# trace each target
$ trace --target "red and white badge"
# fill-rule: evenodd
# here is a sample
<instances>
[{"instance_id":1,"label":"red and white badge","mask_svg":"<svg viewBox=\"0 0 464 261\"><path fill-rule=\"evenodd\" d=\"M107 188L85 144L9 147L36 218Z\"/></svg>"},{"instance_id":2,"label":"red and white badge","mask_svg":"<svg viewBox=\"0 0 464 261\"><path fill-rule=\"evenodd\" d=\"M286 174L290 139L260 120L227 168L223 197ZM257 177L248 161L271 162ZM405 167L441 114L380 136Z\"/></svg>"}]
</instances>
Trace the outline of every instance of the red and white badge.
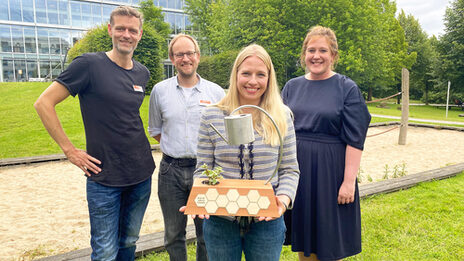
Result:
<instances>
[{"instance_id":1,"label":"red and white badge","mask_svg":"<svg viewBox=\"0 0 464 261\"><path fill-rule=\"evenodd\" d=\"M202 107L203 106L210 105L211 103L211 101L209 100L200 100L199 103Z\"/></svg>"},{"instance_id":2,"label":"red and white badge","mask_svg":"<svg viewBox=\"0 0 464 261\"><path fill-rule=\"evenodd\" d=\"M141 92L143 92L143 88L141 86L137 85L133 85L133 87L134 91Z\"/></svg>"}]
</instances>

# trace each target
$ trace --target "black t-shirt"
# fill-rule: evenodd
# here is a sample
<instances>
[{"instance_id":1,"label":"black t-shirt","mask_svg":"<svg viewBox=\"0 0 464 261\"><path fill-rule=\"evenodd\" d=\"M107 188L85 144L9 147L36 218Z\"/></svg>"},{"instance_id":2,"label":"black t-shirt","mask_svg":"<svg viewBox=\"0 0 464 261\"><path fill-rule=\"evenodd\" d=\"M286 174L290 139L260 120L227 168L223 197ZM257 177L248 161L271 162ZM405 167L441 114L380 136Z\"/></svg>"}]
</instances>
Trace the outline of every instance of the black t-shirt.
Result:
<instances>
[{"instance_id":1,"label":"black t-shirt","mask_svg":"<svg viewBox=\"0 0 464 261\"><path fill-rule=\"evenodd\" d=\"M104 52L88 53L74 59L67 69L60 74L56 81L64 85L69 91L72 96L78 95L86 134L87 153L103 162L100 166L102 170L99 174L93 175L89 179L104 185L118 187L136 184L146 180L152 175L155 167L149 143L144 131L143 124L139 114L139 110L144 98L145 87L150 75L146 67L133 60L133 68L129 70L122 68L110 60Z\"/></svg>"}]
</instances>

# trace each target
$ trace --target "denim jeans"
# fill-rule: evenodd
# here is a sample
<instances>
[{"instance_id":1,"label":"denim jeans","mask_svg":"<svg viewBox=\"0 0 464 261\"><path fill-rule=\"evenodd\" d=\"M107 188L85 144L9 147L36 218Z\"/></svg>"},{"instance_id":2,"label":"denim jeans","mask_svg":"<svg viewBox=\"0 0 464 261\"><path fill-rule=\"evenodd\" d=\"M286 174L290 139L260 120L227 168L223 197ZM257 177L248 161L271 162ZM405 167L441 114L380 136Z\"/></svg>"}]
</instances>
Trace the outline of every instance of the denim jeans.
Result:
<instances>
[{"instance_id":1,"label":"denim jeans","mask_svg":"<svg viewBox=\"0 0 464 261\"><path fill-rule=\"evenodd\" d=\"M135 185L124 187L108 187L87 179L87 198L89 211L91 231L91 245L92 249L91 260L116 260L127 261L135 259L136 242L139 237L139 233L143 219L144 214L150 197L151 189L151 177L143 182Z\"/></svg>"},{"instance_id":2,"label":"denim jeans","mask_svg":"<svg viewBox=\"0 0 464 261\"><path fill-rule=\"evenodd\" d=\"M168 163L164 159L160 162L158 184L158 194L164 220L165 230L164 244L166 249L169 254L171 261L187 261L186 244L186 232L187 216L179 212L179 208L186 205L193 183L193 173L196 166L179 166L176 162ZM197 218L194 220L197 238L196 261L207 261L206 249L203 237L203 220Z\"/></svg>"},{"instance_id":3,"label":"denim jeans","mask_svg":"<svg viewBox=\"0 0 464 261\"><path fill-rule=\"evenodd\" d=\"M210 261L240 261L243 252L247 261L279 261L282 246L284 241L286 228L282 217L271 221L262 221L251 224L248 231L241 236L238 222L231 221L211 215L210 219L204 220L204 235L208 256Z\"/></svg>"}]
</instances>

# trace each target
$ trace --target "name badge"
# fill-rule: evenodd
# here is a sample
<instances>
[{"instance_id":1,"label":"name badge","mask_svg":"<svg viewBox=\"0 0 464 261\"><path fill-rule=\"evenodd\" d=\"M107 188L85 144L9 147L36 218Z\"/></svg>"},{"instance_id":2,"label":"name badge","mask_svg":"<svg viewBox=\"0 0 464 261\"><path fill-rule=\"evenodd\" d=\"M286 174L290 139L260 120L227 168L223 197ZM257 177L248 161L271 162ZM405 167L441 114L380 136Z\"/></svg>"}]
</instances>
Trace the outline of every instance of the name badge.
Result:
<instances>
[{"instance_id":1,"label":"name badge","mask_svg":"<svg viewBox=\"0 0 464 261\"><path fill-rule=\"evenodd\" d=\"M200 100L199 103L202 107L203 106L210 105L211 103L211 101L207 100Z\"/></svg>"},{"instance_id":2,"label":"name badge","mask_svg":"<svg viewBox=\"0 0 464 261\"><path fill-rule=\"evenodd\" d=\"M143 92L143 88L142 87L137 85L133 85L133 87L134 91L141 92Z\"/></svg>"}]
</instances>

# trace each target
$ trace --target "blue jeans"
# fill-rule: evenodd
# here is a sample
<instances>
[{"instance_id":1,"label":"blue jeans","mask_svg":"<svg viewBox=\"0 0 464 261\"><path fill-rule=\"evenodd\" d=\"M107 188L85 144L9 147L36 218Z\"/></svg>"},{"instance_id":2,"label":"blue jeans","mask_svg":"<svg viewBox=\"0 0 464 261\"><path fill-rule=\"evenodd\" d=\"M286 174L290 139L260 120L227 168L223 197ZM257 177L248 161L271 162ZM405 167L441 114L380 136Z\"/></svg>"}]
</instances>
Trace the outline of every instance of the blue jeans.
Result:
<instances>
[{"instance_id":1,"label":"blue jeans","mask_svg":"<svg viewBox=\"0 0 464 261\"><path fill-rule=\"evenodd\" d=\"M248 231L242 235L240 233L240 228L238 223L214 216L211 216L210 219L204 219L204 235L208 256L210 261L240 261L243 252L247 261L279 261L282 246L284 241L286 228L282 217L271 221L262 221L251 224Z\"/></svg>"},{"instance_id":2,"label":"blue jeans","mask_svg":"<svg viewBox=\"0 0 464 261\"><path fill-rule=\"evenodd\" d=\"M175 162L168 163L164 159L160 162L158 182L158 194L164 220L165 230L164 244L171 261L187 261L186 242L186 232L187 216L179 212L179 208L186 205L193 183L193 173L196 166L180 166ZM194 220L197 238L196 261L207 261L206 249L203 237L203 220L197 218Z\"/></svg>"},{"instance_id":3,"label":"blue jeans","mask_svg":"<svg viewBox=\"0 0 464 261\"><path fill-rule=\"evenodd\" d=\"M136 242L139 237L139 233L143 219L144 214L150 197L151 189L151 177L143 182L135 185L124 187L108 187L87 179L87 198L89 211L91 231L91 245L92 249L91 260L117 260L126 261L135 259Z\"/></svg>"}]
</instances>

